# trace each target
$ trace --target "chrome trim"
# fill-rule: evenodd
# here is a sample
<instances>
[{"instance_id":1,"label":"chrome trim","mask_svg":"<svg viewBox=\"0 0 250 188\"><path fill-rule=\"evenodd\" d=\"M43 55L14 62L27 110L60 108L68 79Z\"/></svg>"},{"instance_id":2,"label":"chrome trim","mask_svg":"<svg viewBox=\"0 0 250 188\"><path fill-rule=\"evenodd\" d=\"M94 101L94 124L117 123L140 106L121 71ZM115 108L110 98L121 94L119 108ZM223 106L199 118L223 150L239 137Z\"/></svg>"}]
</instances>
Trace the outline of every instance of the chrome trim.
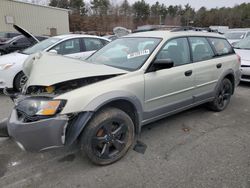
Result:
<instances>
[{"instance_id":1,"label":"chrome trim","mask_svg":"<svg viewBox=\"0 0 250 188\"><path fill-rule=\"evenodd\" d=\"M217 82L219 80L212 80L214 81L207 82L203 84L198 85L196 86L197 88L201 87L212 84Z\"/></svg>"}]
</instances>

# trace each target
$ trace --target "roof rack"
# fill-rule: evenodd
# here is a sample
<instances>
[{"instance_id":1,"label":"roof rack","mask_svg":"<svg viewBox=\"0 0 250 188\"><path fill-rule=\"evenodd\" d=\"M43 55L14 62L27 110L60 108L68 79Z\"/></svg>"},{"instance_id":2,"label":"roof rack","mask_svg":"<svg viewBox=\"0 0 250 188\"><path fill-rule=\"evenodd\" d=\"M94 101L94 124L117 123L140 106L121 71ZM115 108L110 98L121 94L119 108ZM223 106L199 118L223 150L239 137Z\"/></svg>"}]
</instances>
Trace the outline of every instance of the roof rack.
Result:
<instances>
[{"instance_id":1,"label":"roof rack","mask_svg":"<svg viewBox=\"0 0 250 188\"><path fill-rule=\"evenodd\" d=\"M176 28L171 30L171 32L187 31L196 31L209 32L213 32L218 33L218 32L217 30L213 30L209 28L196 27L188 26L184 26L182 27Z\"/></svg>"}]
</instances>

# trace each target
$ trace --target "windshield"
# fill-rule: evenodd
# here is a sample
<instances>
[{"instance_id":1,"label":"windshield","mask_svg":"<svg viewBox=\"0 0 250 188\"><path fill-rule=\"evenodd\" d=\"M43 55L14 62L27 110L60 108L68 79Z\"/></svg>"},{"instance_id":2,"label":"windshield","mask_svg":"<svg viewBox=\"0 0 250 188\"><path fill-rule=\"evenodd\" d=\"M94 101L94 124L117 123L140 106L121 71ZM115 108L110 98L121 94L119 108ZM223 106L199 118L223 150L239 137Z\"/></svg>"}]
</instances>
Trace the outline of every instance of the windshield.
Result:
<instances>
[{"instance_id":1,"label":"windshield","mask_svg":"<svg viewBox=\"0 0 250 188\"><path fill-rule=\"evenodd\" d=\"M22 51L22 53L27 54L29 55L37 52L42 51L49 47L57 42L61 40L62 39L56 38L49 38L45 40L42 40L44 41L38 43L33 46Z\"/></svg>"},{"instance_id":2,"label":"windshield","mask_svg":"<svg viewBox=\"0 0 250 188\"><path fill-rule=\"evenodd\" d=\"M140 38L136 37L138 38L121 38L114 41L108 44L94 54L89 58L86 61L91 62L99 64L103 64L114 67L130 71L133 71L138 69L142 66L153 51L157 46L161 40L162 39L156 38Z\"/></svg>"},{"instance_id":3,"label":"windshield","mask_svg":"<svg viewBox=\"0 0 250 188\"><path fill-rule=\"evenodd\" d=\"M235 45L234 48L241 49L250 49L250 37L246 37L248 38L242 40Z\"/></svg>"},{"instance_id":4,"label":"windshield","mask_svg":"<svg viewBox=\"0 0 250 188\"><path fill-rule=\"evenodd\" d=\"M235 40L239 40L244 38L245 34L245 32L229 32L231 33L226 33L225 36L227 39Z\"/></svg>"}]
</instances>

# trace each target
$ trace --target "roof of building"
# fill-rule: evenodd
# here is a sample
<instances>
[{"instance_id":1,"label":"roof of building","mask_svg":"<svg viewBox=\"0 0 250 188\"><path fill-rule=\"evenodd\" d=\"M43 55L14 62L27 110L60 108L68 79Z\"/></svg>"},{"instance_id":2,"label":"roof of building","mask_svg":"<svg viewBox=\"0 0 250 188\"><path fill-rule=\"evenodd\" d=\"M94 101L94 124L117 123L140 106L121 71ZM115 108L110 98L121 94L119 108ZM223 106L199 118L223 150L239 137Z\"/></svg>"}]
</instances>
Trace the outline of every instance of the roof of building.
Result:
<instances>
[{"instance_id":1,"label":"roof of building","mask_svg":"<svg viewBox=\"0 0 250 188\"><path fill-rule=\"evenodd\" d=\"M43 5L31 3L29 2L25 2L18 0L5 0L7 1L11 1L12 2L25 4L33 6L43 7L44 8L55 9L56 10L65 11L69 12L71 10L67 9L66 9L55 7Z\"/></svg>"}]
</instances>

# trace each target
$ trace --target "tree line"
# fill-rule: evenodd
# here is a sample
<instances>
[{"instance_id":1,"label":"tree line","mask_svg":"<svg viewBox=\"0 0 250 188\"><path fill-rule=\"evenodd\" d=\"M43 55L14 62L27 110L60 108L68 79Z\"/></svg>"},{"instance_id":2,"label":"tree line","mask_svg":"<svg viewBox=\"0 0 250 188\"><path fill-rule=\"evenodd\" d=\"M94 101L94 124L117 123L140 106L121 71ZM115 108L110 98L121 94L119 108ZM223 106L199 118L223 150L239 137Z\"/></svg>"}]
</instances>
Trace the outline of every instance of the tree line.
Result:
<instances>
[{"instance_id":1,"label":"tree line","mask_svg":"<svg viewBox=\"0 0 250 188\"><path fill-rule=\"evenodd\" d=\"M85 0L50 0L49 6L51 6L68 9L70 10L70 31L96 31L103 32L112 31L112 28L116 26L121 26L134 29L138 26L147 24L162 25L194 26L199 27L208 27L212 25L229 26L230 28L241 27L250 27L250 3L245 3L229 8L225 7L221 8L206 9L205 7L202 7L197 11L188 4L184 5L174 5L167 6L158 2L151 5L144 0L139 0L130 5L128 0L123 0L120 5L114 4L109 0L91 0L89 4L83 1Z\"/></svg>"}]
</instances>

